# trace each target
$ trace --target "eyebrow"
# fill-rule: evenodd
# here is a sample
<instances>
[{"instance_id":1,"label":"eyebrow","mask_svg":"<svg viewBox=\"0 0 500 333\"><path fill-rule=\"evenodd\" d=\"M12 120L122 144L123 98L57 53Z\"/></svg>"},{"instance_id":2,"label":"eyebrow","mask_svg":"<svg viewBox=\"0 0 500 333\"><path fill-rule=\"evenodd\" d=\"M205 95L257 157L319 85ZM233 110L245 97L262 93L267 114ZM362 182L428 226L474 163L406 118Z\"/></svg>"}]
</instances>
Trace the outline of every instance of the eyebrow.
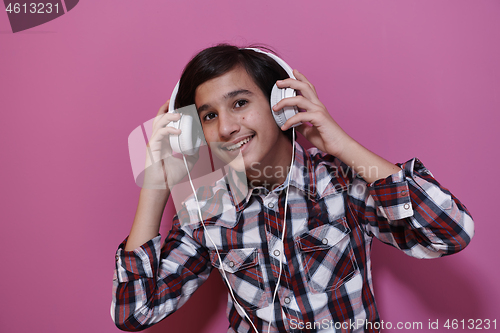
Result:
<instances>
[{"instance_id":1,"label":"eyebrow","mask_svg":"<svg viewBox=\"0 0 500 333\"><path fill-rule=\"evenodd\" d=\"M254 94L250 91L246 89L240 89L238 90L232 91L225 94L223 97L226 100L233 98L239 95L248 95L250 96ZM211 107L210 104L204 104L197 109L197 112L200 113Z\"/></svg>"}]
</instances>

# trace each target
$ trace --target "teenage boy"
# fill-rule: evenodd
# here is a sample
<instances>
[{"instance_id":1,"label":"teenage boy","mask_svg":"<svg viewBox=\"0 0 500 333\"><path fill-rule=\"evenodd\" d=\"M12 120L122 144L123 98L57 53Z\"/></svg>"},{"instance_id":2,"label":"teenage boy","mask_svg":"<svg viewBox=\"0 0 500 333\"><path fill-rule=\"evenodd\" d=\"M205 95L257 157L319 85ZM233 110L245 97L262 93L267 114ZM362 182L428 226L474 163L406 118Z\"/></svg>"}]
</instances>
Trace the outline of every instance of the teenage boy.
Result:
<instances>
[{"instance_id":1,"label":"teenage boy","mask_svg":"<svg viewBox=\"0 0 500 333\"><path fill-rule=\"evenodd\" d=\"M180 307L207 278L214 267L220 270L233 297L228 297L229 332L335 332L377 332L379 318L373 294L370 254L372 238L377 238L416 258L434 258L459 252L469 243L474 231L472 219L465 207L446 189L440 185L417 158L397 166L364 148L341 129L318 98L313 85L298 71L294 71L295 79L288 78L282 67L266 54L229 45L220 45L204 50L193 58L183 71L175 104L176 108L195 104L206 139L215 154L239 153L243 158L249 188L241 200L237 200L223 182L198 192L203 210L212 212L202 224L188 207L190 198L174 218L173 226L162 247L159 229L162 214L170 192L169 188L155 190L143 188L130 234L117 251L111 315L119 329L132 331L143 329L163 319ZM160 108L150 145L153 154L165 147L165 137L179 135L181 131L165 125L179 119L179 115L167 112L168 102ZM170 158L163 166L149 169L148 181L175 183L184 177L186 170L182 161ZM300 92L299 96L282 99L271 111L269 96L274 83L280 88L292 88ZM287 106L298 106L302 111L291 118L279 129L271 114ZM307 151L290 139L290 127L297 125L296 130L316 147Z\"/></svg>"}]
</instances>

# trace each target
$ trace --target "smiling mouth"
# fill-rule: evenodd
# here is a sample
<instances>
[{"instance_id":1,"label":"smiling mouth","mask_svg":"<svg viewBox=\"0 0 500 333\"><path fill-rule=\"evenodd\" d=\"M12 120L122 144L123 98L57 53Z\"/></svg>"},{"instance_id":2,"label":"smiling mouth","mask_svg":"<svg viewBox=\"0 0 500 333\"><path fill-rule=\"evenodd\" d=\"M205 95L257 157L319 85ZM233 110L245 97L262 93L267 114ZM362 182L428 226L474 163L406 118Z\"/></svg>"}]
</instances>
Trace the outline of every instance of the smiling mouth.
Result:
<instances>
[{"instance_id":1,"label":"smiling mouth","mask_svg":"<svg viewBox=\"0 0 500 333\"><path fill-rule=\"evenodd\" d=\"M240 148L247 143L252 140L255 135L251 135L253 136L248 137L241 141L235 144L230 146L224 147L221 149L228 151L233 151Z\"/></svg>"}]
</instances>

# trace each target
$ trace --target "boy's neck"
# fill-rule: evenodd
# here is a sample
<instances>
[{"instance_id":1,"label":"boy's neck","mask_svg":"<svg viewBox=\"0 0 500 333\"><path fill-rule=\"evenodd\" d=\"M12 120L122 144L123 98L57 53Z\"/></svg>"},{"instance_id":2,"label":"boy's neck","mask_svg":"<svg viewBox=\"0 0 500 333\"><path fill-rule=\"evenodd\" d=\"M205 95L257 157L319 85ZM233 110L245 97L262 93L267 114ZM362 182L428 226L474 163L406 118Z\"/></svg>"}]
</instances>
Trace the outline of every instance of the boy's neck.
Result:
<instances>
[{"instance_id":1,"label":"boy's neck","mask_svg":"<svg viewBox=\"0 0 500 333\"><path fill-rule=\"evenodd\" d=\"M263 187L269 190L272 190L285 182L286 179L290 170L292 155L292 143L288 141L288 144L283 145L283 152L280 157L275 159L273 165L253 165L250 170L246 170L246 174L249 186L249 190L256 187Z\"/></svg>"}]
</instances>

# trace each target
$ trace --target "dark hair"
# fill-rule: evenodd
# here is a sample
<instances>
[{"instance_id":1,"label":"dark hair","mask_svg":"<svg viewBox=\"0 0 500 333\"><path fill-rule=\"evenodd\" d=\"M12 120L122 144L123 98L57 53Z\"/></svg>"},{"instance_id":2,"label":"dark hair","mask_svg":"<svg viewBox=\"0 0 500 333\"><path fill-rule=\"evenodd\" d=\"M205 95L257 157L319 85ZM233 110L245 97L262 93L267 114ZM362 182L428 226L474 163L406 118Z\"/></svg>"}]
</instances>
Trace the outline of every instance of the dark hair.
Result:
<instances>
[{"instance_id":1,"label":"dark hair","mask_svg":"<svg viewBox=\"0 0 500 333\"><path fill-rule=\"evenodd\" d=\"M277 62L267 55L252 50L241 48L227 44L220 44L201 51L187 64L182 74L179 84L179 88L175 103L175 109L196 103L195 102L195 93L198 86L209 80L220 76L239 66L243 67L262 91L268 100L273 86L277 80L284 79L289 77L287 73ZM273 52L267 48L258 47L268 52Z\"/></svg>"}]
</instances>

